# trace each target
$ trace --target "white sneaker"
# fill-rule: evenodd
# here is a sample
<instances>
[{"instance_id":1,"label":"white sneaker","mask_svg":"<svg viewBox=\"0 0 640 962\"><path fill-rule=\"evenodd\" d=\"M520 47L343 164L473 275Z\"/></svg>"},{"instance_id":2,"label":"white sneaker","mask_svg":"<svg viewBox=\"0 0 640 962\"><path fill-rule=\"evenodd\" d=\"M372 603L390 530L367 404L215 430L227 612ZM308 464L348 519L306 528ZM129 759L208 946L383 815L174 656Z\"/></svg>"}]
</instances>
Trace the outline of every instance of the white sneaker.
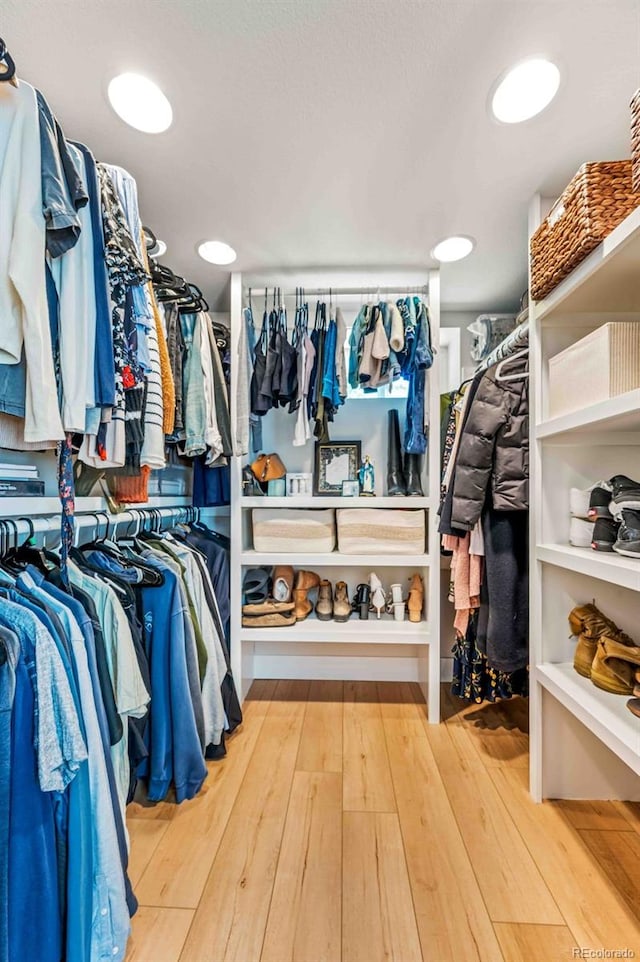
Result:
<instances>
[{"instance_id":1,"label":"white sneaker","mask_svg":"<svg viewBox=\"0 0 640 962\"><path fill-rule=\"evenodd\" d=\"M570 523L570 534L569 539L571 545L579 547L590 548L592 544L595 523L584 520L582 518L572 517Z\"/></svg>"}]
</instances>

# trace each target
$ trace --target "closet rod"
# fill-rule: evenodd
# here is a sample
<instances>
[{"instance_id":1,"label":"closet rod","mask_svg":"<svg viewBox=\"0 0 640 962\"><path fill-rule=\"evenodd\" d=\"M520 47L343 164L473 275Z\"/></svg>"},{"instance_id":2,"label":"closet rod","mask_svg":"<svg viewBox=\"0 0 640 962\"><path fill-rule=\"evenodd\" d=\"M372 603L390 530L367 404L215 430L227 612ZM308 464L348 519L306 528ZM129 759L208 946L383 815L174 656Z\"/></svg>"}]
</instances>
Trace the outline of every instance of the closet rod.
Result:
<instances>
[{"instance_id":1,"label":"closet rod","mask_svg":"<svg viewBox=\"0 0 640 962\"><path fill-rule=\"evenodd\" d=\"M179 506L172 508L157 508L150 510L143 507L114 514L103 511L75 515L74 519L76 528L95 527L106 527L105 519L108 519L110 530L119 529L122 524L130 524L139 523L146 518L160 517L161 521L171 520L186 517L191 508L187 506ZM0 518L5 524L9 521L8 528L11 536L16 525L18 536L29 534L33 528L33 534L60 534L60 514L43 516L37 516L29 520L15 518Z\"/></svg>"},{"instance_id":2,"label":"closet rod","mask_svg":"<svg viewBox=\"0 0 640 962\"><path fill-rule=\"evenodd\" d=\"M413 286L384 286L369 285L357 287L335 287L325 286L321 288L308 288L301 285L300 289L305 297L328 297L330 293L334 296L356 296L364 294L379 295L402 294L406 295L413 294L428 294L428 284ZM278 289L278 284L273 287L262 287L258 288L247 286L243 289L245 296L259 297L272 296L274 291ZM296 290L292 291L281 292L282 297L296 298Z\"/></svg>"}]
</instances>

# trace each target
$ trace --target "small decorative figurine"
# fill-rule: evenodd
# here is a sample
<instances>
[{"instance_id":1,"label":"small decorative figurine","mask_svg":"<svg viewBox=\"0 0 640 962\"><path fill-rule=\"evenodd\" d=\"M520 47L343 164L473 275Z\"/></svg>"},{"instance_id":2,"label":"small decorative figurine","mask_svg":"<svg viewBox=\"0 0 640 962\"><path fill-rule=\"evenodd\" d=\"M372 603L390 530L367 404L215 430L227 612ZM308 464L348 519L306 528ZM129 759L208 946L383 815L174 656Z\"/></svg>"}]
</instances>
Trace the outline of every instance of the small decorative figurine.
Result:
<instances>
[{"instance_id":1,"label":"small decorative figurine","mask_svg":"<svg viewBox=\"0 0 640 962\"><path fill-rule=\"evenodd\" d=\"M359 469L358 474L361 495L366 496L375 496L375 476L374 467L370 459L369 455L365 455L364 459Z\"/></svg>"}]
</instances>

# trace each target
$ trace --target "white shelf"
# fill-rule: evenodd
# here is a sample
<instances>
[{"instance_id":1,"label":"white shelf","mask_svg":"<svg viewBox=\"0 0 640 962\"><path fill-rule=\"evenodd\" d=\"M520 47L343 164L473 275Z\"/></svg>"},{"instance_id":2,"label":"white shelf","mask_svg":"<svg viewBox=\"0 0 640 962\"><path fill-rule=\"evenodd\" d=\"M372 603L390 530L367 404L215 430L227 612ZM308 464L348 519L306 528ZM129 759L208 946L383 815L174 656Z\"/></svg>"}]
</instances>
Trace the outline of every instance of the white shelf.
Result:
<instances>
[{"instance_id":1,"label":"white shelf","mask_svg":"<svg viewBox=\"0 0 640 962\"><path fill-rule=\"evenodd\" d=\"M428 509L430 505L430 499L426 497L333 497L315 496L293 497L246 496L241 499L241 506L246 509L263 507L276 508L385 508L410 509Z\"/></svg>"},{"instance_id":2,"label":"white shelf","mask_svg":"<svg viewBox=\"0 0 640 962\"><path fill-rule=\"evenodd\" d=\"M61 511L61 505L58 497L9 497L0 499L0 517L33 517L42 515L53 514Z\"/></svg>"},{"instance_id":3,"label":"white shelf","mask_svg":"<svg viewBox=\"0 0 640 962\"><path fill-rule=\"evenodd\" d=\"M429 554L413 555L348 555L335 551L327 553L290 553L258 552L254 550L246 550L241 553L241 565L257 566L284 563L289 564L296 568L307 568L315 566L335 566L364 567L373 569L384 566L421 568L431 565L431 558Z\"/></svg>"},{"instance_id":4,"label":"white shelf","mask_svg":"<svg viewBox=\"0 0 640 962\"><path fill-rule=\"evenodd\" d=\"M536 435L538 439L568 440L582 439L595 432L640 432L640 390L634 390L588 406L576 411L544 421L536 426Z\"/></svg>"},{"instance_id":5,"label":"white shelf","mask_svg":"<svg viewBox=\"0 0 640 962\"><path fill-rule=\"evenodd\" d=\"M535 315L538 320L547 320L554 315L579 313L640 311L640 305L640 217L640 208L637 208L562 282L544 299L535 304Z\"/></svg>"},{"instance_id":6,"label":"white shelf","mask_svg":"<svg viewBox=\"0 0 640 962\"><path fill-rule=\"evenodd\" d=\"M595 578L635 591L640 591L640 559L625 557L612 552L598 552L590 548L580 548L569 545L543 544L537 546L536 557L540 561Z\"/></svg>"},{"instance_id":7,"label":"white shelf","mask_svg":"<svg viewBox=\"0 0 640 962\"><path fill-rule=\"evenodd\" d=\"M535 679L547 690L573 715L581 722L627 765L636 773L640 775L640 719L633 715L626 707L627 698L600 690L587 679L577 674L571 664L559 664L541 663L535 670Z\"/></svg>"},{"instance_id":8,"label":"white shelf","mask_svg":"<svg viewBox=\"0 0 640 962\"><path fill-rule=\"evenodd\" d=\"M428 623L424 621L417 623L408 622L395 622L391 616L383 615L379 621L371 612L368 620L360 620L354 613L348 622L320 621L312 614L304 621L291 626L279 628L241 628L241 636L244 641L260 642L291 643L311 642L356 644L428 645L430 636Z\"/></svg>"}]
</instances>

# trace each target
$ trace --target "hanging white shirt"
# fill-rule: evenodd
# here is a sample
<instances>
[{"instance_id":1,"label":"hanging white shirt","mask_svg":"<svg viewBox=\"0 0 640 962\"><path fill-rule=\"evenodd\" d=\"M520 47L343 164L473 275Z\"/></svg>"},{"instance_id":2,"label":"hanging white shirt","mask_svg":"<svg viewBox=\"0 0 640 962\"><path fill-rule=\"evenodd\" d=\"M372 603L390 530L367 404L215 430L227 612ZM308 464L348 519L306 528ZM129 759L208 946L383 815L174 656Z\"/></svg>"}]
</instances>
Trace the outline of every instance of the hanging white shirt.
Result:
<instances>
[{"instance_id":1,"label":"hanging white shirt","mask_svg":"<svg viewBox=\"0 0 640 962\"><path fill-rule=\"evenodd\" d=\"M27 365L24 440L30 442L55 440L63 437L62 422L59 413L46 292L45 267L45 223L42 206L41 162L38 107L34 88L22 81L17 89L7 83L0 84L0 363L19 363L23 346Z\"/></svg>"}]
</instances>

